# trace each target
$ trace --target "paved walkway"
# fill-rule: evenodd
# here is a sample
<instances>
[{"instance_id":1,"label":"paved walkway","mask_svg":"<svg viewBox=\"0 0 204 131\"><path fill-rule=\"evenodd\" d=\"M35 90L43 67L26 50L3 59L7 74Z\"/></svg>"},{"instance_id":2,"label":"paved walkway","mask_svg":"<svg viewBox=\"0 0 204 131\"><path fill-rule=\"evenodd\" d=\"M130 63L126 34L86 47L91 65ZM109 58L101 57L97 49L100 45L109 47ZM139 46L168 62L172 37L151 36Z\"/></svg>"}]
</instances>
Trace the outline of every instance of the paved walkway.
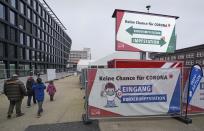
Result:
<instances>
[{"instance_id":1,"label":"paved walkway","mask_svg":"<svg viewBox=\"0 0 204 131\"><path fill-rule=\"evenodd\" d=\"M15 118L15 114L14 114L12 119L7 120L7 111L9 102L5 96L6 95L0 95L0 131L22 131L30 125L43 124L56 123L69 122L76 121L80 121L83 110L83 95L84 97L83 91L80 90L79 80L78 77L71 76L57 81L56 80L55 84L57 88L57 92L55 96L55 100L52 102L49 101L49 97L46 92L46 98L43 105L44 111L41 118L36 118L37 110L37 105L32 105L32 107L30 108L26 108L26 102L27 98L24 98L24 100L22 106L22 110L25 114L24 116L17 118Z\"/></svg>"},{"instance_id":2,"label":"paved walkway","mask_svg":"<svg viewBox=\"0 0 204 131\"><path fill-rule=\"evenodd\" d=\"M97 131L97 123L91 127L84 127L81 123L81 116L83 112L83 101L84 91L80 90L80 86L78 77L71 76L73 77L69 77L56 81L55 83L57 87L57 91L54 102L50 102L47 95L43 106L44 108L44 112L41 118L36 118L37 106L33 104L31 108L26 108L26 99L24 99L22 107L22 111L27 114L24 116L17 118L13 117L12 119L8 120L6 116L8 105L8 101L4 95L0 95L0 131L24 131L26 128L29 129L26 131L41 131L40 128L44 131L55 131L58 129L66 130L73 131L78 130L79 127L81 131L89 130L88 131L94 130L92 131ZM187 125L172 118L162 118L140 119L125 119L99 120L99 126L101 131L204 131L204 115L198 116L193 116L193 124ZM59 122L61 124L55 124ZM30 125L35 125L31 127ZM29 126L31 128L27 128Z\"/></svg>"}]
</instances>

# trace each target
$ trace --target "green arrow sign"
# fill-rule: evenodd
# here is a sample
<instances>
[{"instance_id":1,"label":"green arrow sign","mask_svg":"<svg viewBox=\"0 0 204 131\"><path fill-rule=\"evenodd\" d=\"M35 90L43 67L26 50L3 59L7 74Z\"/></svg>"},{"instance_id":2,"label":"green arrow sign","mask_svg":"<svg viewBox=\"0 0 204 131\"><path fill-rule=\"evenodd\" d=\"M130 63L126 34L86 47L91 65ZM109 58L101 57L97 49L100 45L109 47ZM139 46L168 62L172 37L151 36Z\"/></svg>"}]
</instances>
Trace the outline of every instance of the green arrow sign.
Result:
<instances>
[{"instance_id":1,"label":"green arrow sign","mask_svg":"<svg viewBox=\"0 0 204 131\"><path fill-rule=\"evenodd\" d=\"M133 27L134 26L129 27L128 29L125 30L131 35L136 34L152 35L161 36L162 35L162 31L156 30L141 29L133 28Z\"/></svg>"},{"instance_id":2,"label":"green arrow sign","mask_svg":"<svg viewBox=\"0 0 204 131\"><path fill-rule=\"evenodd\" d=\"M166 44L165 40L162 38L159 40L155 39L151 39L137 38L132 38L132 43L139 44L147 44L156 45L160 45L160 47L164 45L165 44Z\"/></svg>"}]
</instances>

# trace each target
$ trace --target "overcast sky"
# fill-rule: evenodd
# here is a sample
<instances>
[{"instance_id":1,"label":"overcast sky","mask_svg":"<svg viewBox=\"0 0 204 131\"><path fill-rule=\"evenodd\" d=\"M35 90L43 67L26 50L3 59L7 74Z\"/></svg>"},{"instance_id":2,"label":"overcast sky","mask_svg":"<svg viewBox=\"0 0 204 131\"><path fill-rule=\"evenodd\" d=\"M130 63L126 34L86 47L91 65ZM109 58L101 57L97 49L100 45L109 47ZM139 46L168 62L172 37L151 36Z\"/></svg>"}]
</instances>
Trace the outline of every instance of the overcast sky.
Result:
<instances>
[{"instance_id":1,"label":"overcast sky","mask_svg":"<svg viewBox=\"0 0 204 131\"><path fill-rule=\"evenodd\" d=\"M67 31L66 31L72 40L72 50L80 50L85 47L91 48L91 51L93 59L97 59L107 55L115 51L115 19L111 17L115 9L122 9L136 11L141 11L146 12L145 6L150 4L151 6L150 13L156 13L169 15L180 16L176 23L177 41L177 49L203 44L204 44L204 0L46 0L55 13L60 19L65 26L67 27Z\"/></svg>"}]
</instances>

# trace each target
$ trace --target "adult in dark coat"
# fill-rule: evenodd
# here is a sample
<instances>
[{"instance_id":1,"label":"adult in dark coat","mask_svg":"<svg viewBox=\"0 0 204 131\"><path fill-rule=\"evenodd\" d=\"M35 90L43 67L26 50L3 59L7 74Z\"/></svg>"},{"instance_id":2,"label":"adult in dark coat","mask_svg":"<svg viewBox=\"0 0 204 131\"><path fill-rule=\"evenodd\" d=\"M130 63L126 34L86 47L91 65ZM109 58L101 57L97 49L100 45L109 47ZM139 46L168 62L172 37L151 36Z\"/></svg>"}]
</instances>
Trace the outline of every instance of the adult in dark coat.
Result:
<instances>
[{"instance_id":1,"label":"adult in dark coat","mask_svg":"<svg viewBox=\"0 0 204 131\"><path fill-rule=\"evenodd\" d=\"M8 111L8 116L6 117L11 118L11 116L13 112L14 106L16 109L16 116L18 117L23 115L25 114L21 112L21 107L22 101L25 95L27 95L26 89L23 83L23 82L18 79L18 75L14 74L9 80L5 81L4 86L4 92L10 102L9 108Z\"/></svg>"},{"instance_id":2,"label":"adult in dark coat","mask_svg":"<svg viewBox=\"0 0 204 131\"><path fill-rule=\"evenodd\" d=\"M28 93L27 106L30 107L31 105L31 100L33 96L33 103L36 104L35 94L32 88L33 84L34 86L35 81L32 76L29 76L26 83L27 95Z\"/></svg>"}]
</instances>

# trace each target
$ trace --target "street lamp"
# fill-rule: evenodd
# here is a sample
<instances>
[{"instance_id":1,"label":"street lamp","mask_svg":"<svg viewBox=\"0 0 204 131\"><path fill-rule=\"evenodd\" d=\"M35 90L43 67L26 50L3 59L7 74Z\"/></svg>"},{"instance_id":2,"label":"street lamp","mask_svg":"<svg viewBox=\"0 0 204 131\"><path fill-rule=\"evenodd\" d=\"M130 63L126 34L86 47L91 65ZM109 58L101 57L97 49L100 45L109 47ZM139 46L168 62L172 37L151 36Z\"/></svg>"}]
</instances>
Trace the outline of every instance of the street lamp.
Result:
<instances>
[{"instance_id":1,"label":"street lamp","mask_svg":"<svg viewBox=\"0 0 204 131\"><path fill-rule=\"evenodd\" d=\"M151 5L147 5L146 7L148 14L151 7Z\"/></svg>"}]
</instances>

